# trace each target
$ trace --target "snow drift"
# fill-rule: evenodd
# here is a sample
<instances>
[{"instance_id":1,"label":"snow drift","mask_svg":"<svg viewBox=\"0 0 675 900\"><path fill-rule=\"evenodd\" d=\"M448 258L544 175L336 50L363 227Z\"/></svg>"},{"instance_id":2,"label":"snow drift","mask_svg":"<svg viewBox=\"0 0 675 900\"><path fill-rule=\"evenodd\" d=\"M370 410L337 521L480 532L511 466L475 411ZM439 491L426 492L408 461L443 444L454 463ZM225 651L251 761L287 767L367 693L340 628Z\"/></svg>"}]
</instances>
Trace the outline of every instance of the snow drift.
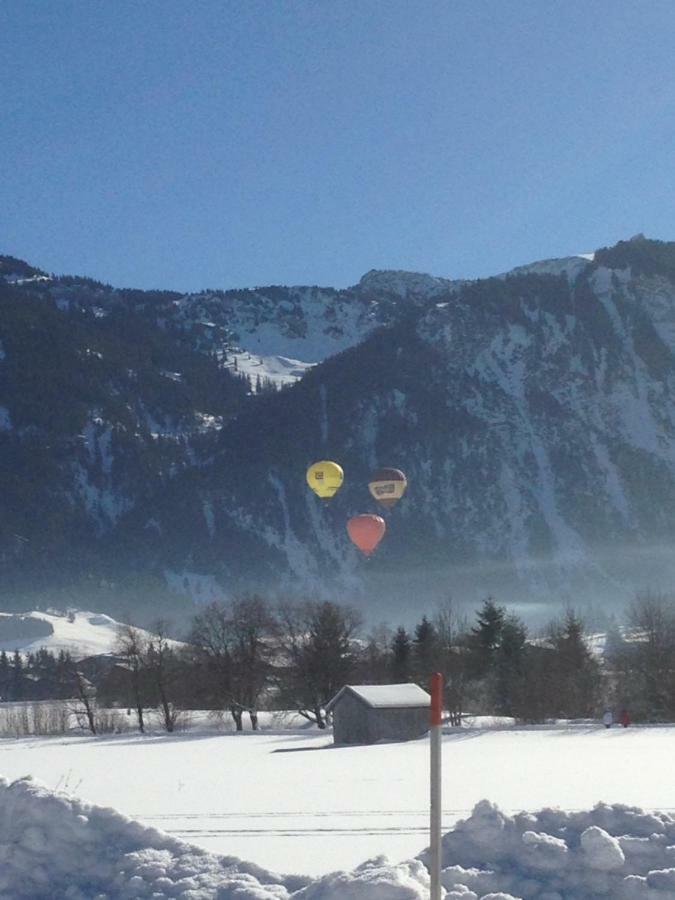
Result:
<instances>
[{"instance_id":1,"label":"snow drift","mask_svg":"<svg viewBox=\"0 0 675 900\"><path fill-rule=\"evenodd\" d=\"M12 782L0 778L0 897L18 900L138 900L143 897L200 900L335 900L415 900L423 896L422 887L428 881L423 864L418 861L392 866L381 861L368 863L349 874L337 873L315 881L305 877L277 875L233 857L217 856L134 821L114 810L88 804L60 792L52 792L29 777Z\"/></svg>"},{"instance_id":2,"label":"snow drift","mask_svg":"<svg viewBox=\"0 0 675 900\"><path fill-rule=\"evenodd\" d=\"M0 896L21 900L45 898L68 900L133 900L144 897L194 900L427 900L429 885L424 853L417 859L393 865L383 858L372 859L351 872L335 872L318 879L277 875L233 857L216 856L145 826L111 809L94 806L60 793L51 792L28 777L11 783L0 778ZM675 817L620 805L597 805L592 811L568 813L553 809L508 816L486 801L480 802L470 816L445 835L443 845L443 881L446 900L582 900L604 897L632 899L675 897Z\"/></svg>"},{"instance_id":3,"label":"snow drift","mask_svg":"<svg viewBox=\"0 0 675 900\"><path fill-rule=\"evenodd\" d=\"M597 897L625 898L629 900L675 896L675 818L665 813L648 813L635 806L599 804L590 811L568 812L552 809L507 816L487 801L481 801L467 820L459 822L443 839L443 883L447 891L446 897L473 900L497 897L535 898L539 900L585 900Z\"/></svg>"}]
</instances>

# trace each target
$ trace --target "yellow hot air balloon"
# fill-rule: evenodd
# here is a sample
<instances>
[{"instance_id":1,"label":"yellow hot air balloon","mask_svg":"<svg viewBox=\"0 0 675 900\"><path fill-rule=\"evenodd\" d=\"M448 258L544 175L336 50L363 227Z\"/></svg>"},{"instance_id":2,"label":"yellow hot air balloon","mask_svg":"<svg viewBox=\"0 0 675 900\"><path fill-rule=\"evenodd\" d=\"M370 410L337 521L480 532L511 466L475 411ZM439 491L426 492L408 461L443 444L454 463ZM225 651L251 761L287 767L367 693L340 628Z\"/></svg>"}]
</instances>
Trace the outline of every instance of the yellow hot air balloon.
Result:
<instances>
[{"instance_id":1,"label":"yellow hot air balloon","mask_svg":"<svg viewBox=\"0 0 675 900\"><path fill-rule=\"evenodd\" d=\"M310 465L308 469L306 475L307 482L311 489L322 499L327 499L332 498L342 484L344 478L344 474L340 465L332 461L323 460Z\"/></svg>"}]
</instances>

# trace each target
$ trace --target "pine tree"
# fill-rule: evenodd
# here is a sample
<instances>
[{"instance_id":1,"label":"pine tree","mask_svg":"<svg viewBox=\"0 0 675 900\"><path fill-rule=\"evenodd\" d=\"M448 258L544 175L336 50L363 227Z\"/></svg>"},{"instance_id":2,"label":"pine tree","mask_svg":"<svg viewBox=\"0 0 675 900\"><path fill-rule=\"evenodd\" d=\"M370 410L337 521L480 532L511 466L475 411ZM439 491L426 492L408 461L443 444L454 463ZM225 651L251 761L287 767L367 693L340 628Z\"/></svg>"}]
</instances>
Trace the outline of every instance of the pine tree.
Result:
<instances>
[{"instance_id":1,"label":"pine tree","mask_svg":"<svg viewBox=\"0 0 675 900\"><path fill-rule=\"evenodd\" d=\"M561 623L555 624L551 629L550 639L554 653L552 664L555 675L554 681L557 687L556 709L555 714L564 718L578 718L594 715L600 692L601 682L599 666L585 642L583 621L570 609Z\"/></svg>"},{"instance_id":2,"label":"pine tree","mask_svg":"<svg viewBox=\"0 0 675 900\"><path fill-rule=\"evenodd\" d=\"M611 613L607 620L603 657L611 664L614 660L625 652L626 648L626 644L623 635L614 615Z\"/></svg>"},{"instance_id":3,"label":"pine tree","mask_svg":"<svg viewBox=\"0 0 675 900\"><path fill-rule=\"evenodd\" d=\"M321 729L326 727L323 710L327 702L346 684L355 667L354 638L360 625L360 617L354 610L324 600L302 604L283 604L280 610L279 635L280 645L288 660L281 682L281 694L303 715L316 723Z\"/></svg>"},{"instance_id":4,"label":"pine tree","mask_svg":"<svg viewBox=\"0 0 675 900\"><path fill-rule=\"evenodd\" d=\"M477 625L471 629L470 642L472 675L476 678L483 678L491 671L494 659L494 654L501 642L506 616L505 608L497 605L492 597L487 597L477 615Z\"/></svg>"},{"instance_id":5,"label":"pine tree","mask_svg":"<svg viewBox=\"0 0 675 900\"><path fill-rule=\"evenodd\" d=\"M400 626L397 630L391 643L391 660L390 664L392 677L395 682L406 682L410 681L412 660L412 647L410 637L408 633L404 627Z\"/></svg>"},{"instance_id":6,"label":"pine tree","mask_svg":"<svg viewBox=\"0 0 675 900\"><path fill-rule=\"evenodd\" d=\"M416 625L413 646L413 656L414 670L417 681L427 689L430 675L435 670L437 661L438 637L435 627L428 619L425 614L421 621Z\"/></svg>"},{"instance_id":7,"label":"pine tree","mask_svg":"<svg viewBox=\"0 0 675 900\"><path fill-rule=\"evenodd\" d=\"M494 650L494 701L497 714L510 716L519 716L526 672L527 642L527 629L520 619L513 614L505 618L502 626L499 646Z\"/></svg>"},{"instance_id":8,"label":"pine tree","mask_svg":"<svg viewBox=\"0 0 675 900\"><path fill-rule=\"evenodd\" d=\"M0 700L4 700L8 699L8 694L10 687L10 664L5 650L0 651Z\"/></svg>"},{"instance_id":9,"label":"pine tree","mask_svg":"<svg viewBox=\"0 0 675 900\"><path fill-rule=\"evenodd\" d=\"M23 699L25 678L24 673L24 664L18 649L13 652L11 667L9 699L14 701Z\"/></svg>"}]
</instances>

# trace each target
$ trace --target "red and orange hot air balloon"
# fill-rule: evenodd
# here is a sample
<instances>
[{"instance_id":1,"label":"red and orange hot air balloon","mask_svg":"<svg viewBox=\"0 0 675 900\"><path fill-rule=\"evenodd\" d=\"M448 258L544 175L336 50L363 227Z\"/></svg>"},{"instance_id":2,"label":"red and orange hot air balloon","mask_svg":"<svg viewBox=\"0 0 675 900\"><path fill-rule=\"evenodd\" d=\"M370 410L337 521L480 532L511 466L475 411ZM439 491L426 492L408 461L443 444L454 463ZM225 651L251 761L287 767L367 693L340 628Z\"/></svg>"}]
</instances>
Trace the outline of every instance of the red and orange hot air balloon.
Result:
<instances>
[{"instance_id":1,"label":"red and orange hot air balloon","mask_svg":"<svg viewBox=\"0 0 675 900\"><path fill-rule=\"evenodd\" d=\"M367 557L374 551L384 535L386 530L386 524L383 518L379 516L371 514L360 514L349 519L346 526L350 539Z\"/></svg>"}]
</instances>

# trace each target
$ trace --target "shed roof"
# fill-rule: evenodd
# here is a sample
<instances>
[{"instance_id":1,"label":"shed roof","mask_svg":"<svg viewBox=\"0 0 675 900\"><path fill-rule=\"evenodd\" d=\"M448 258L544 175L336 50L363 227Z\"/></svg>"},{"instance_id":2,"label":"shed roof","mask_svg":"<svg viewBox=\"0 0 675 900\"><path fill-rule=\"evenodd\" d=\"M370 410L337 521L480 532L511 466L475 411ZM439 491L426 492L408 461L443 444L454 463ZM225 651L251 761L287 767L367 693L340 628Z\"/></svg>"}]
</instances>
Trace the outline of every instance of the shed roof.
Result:
<instances>
[{"instance_id":1,"label":"shed roof","mask_svg":"<svg viewBox=\"0 0 675 900\"><path fill-rule=\"evenodd\" d=\"M354 694L371 708L405 708L428 707L430 703L430 696L416 684L404 683L400 684L376 685L345 685L326 706L326 711L330 710L344 693L348 691Z\"/></svg>"}]
</instances>

